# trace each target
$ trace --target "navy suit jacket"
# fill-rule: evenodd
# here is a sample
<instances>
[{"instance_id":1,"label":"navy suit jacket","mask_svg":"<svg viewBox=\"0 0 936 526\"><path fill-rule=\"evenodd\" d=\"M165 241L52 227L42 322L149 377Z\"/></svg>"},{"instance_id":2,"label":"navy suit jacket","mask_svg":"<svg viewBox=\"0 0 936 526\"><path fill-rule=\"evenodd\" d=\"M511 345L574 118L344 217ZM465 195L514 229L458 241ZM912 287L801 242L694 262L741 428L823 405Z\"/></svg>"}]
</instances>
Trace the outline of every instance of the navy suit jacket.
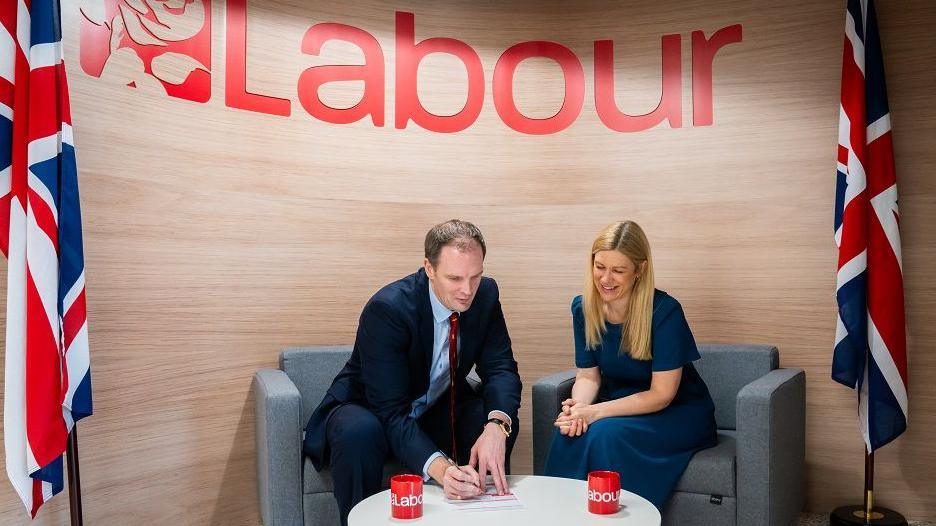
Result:
<instances>
[{"instance_id":1,"label":"navy suit jacket","mask_svg":"<svg viewBox=\"0 0 936 526\"><path fill-rule=\"evenodd\" d=\"M352 354L346 365L337 376L307 424L304 451L321 470L328 458L325 424L332 411L344 404L351 403L362 405L374 413L383 425L391 452L412 472L421 474L427 458L439 449L410 415L413 401L425 395L428 389L433 346L433 316L429 296L429 281L424 269L381 288L368 302L362 311ZM516 422L520 403L521 383L500 303L497 285L492 278L483 277L470 308L459 316L460 344L456 377L457 393L469 390L465 377L474 365L482 382L482 395L486 412L502 410Z\"/></svg>"}]
</instances>

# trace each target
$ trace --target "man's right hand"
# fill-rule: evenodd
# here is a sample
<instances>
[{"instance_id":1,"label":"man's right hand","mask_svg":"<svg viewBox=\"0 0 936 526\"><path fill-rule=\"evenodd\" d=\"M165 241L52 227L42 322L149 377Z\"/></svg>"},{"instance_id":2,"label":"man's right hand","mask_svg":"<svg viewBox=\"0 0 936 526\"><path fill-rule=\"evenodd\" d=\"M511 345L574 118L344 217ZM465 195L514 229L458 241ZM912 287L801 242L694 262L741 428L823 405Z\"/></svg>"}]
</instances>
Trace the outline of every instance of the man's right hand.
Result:
<instances>
[{"instance_id":1,"label":"man's right hand","mask_svg":"<svg viewBox=\"0 0 936 526\"><path fill-rule=\"evenodd\" d=\"M480 478L476 470L469 465L457 466L442 458L437 458L429 468L429 475L443 487L444 494L447 498L455 500L480 496L482 493Z\"/></svg>"}]
</instances>

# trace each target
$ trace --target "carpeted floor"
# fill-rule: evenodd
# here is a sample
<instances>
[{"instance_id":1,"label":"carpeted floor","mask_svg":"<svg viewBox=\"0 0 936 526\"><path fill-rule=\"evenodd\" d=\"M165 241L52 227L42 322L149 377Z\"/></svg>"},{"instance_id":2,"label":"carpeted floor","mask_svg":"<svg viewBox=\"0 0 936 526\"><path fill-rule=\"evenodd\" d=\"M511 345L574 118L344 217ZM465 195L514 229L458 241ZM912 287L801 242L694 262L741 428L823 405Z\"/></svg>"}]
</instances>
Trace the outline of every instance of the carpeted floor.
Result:
<instances>
[{"instance_id":1,"label":"carpeted floor","mask_svg":"<svg viewBox=\"0 0 936 526\"><path fill-rule=\"evenodd\" d=\"M828 526L829 523L828 518L828 514L801 514L799 522L799 526ZM909 523L912 526L936 526L936 523L930 522L914 521L910 520Z\"/></svg>"}]
</instances>

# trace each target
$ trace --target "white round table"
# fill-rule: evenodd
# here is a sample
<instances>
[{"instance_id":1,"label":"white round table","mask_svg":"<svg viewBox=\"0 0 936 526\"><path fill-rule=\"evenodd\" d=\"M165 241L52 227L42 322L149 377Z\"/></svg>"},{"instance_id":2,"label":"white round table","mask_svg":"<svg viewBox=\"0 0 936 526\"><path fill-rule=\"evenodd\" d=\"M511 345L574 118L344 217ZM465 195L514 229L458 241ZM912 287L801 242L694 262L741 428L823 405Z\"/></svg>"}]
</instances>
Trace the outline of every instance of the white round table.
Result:
<instances>
[{"instance_id":1,"label":"white round table","mask_svg":"<svg viewBox=\"0 0 936 526\"><path fill-rule=\"evenodd\" d=\"M510 488L524 506L520 509L473 511L456 510L444 501L442 489L434 484L424 484L423 516L419 519L401 520L390 518L390 490L385 490L360 502L350 511L348 526L363 526L387 524L417 523L421 526L439 525L444 526L474 526L519 525L523 524L576 526L583 525L608 525L611 518L614 524L642 526L660 526L661 514L649 501L635 494L622 490L620 500L621 507L617 513L608 515L598 515L587 512L587 483L582 480L526 475L507 476Z\"/></svg>"}]
</instances>

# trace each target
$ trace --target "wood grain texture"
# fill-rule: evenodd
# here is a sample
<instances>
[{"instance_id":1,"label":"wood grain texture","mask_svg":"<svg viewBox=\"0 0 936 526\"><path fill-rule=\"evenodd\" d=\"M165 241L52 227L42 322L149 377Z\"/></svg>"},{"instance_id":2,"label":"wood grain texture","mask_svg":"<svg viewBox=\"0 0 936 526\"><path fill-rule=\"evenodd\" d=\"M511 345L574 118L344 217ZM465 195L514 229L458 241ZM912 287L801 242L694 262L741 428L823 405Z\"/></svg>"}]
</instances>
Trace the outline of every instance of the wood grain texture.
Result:
<instances>
[{"instance_id":1,"label":"wood grain texture","mask_svg":"<svg viewBox=\"0 0 936 526\"><path fill-rule=\"evenodd\" d=\"M79 425L85 514L88 524L257 524L251 375L257 368L275 366L279 350L286 346L352 342L360 307L381 286L418 268L422 239L431 224L456 216L480 225L489 242L485 272L497 279L524 385L521 430L512 462L517 473L531 471L530 387L538 377L573 366L569 299L579 292L585 256L595 233L610 221L629 218L642 223L653 245L658 285L681 300L697 340L779 345L783 365L807 370L807 510L822 511L860 499L863 465L854 394L828 379L835 322L835 251L831 228L844 10L842 2L692 1L481 2L253 0L249 7L248 84L255 91L292 100L292 115L286 119L224 107L223 0L214 1L212 100L203 105L143 92L87 76L78 66L78 2L63 2L63 19L83 204L95 415ZM899 176L909 339L911 425L906 435L877 454L877 501L917 520L936 518L936 488L931 484L936 434L936 357L936 280L929 268L936 255L936 183L934 72L936 6L926 0L878 1ZM394 10L416 13L416 40L437 36L462 39L479 52L486 74L485 106L476 124L457 135L393 128ZM528 136L510 130L495 113L489 84L497 58L509 45L528 40L552 40L571 48L584 64L587 88L582 115L569 129L554 135ZM296 85L300 71L312 65L361 61L355 46L330 42L319 58L301 54L299 43L308 26L325 20L362 27L378 38L387 61L386 127L376 129L368 120L336 126L312 119L297 102ZM660 95L660 36L682 34L684 127L623 134L606 130L594 113L592 41L614 39L618 105L632 114L650 111ZM743 42L723 48L715 59L715 126L691 127L691 30L713 31L732 24L743 24ZM517 69L515 92L518 107L530 116L547 117L561 106L562 78L555 63L532 59ZM465 103L465 69L451 57L431 56L419 69L420 95L432 111L454 114ZM9 483L0 483L0 523L29 524ZM324 100L347 108L360 98L360 86L349 82L322 88ZM44 507L35 525L68 524L65 493Z\"/></svg>"}]
</instances>

